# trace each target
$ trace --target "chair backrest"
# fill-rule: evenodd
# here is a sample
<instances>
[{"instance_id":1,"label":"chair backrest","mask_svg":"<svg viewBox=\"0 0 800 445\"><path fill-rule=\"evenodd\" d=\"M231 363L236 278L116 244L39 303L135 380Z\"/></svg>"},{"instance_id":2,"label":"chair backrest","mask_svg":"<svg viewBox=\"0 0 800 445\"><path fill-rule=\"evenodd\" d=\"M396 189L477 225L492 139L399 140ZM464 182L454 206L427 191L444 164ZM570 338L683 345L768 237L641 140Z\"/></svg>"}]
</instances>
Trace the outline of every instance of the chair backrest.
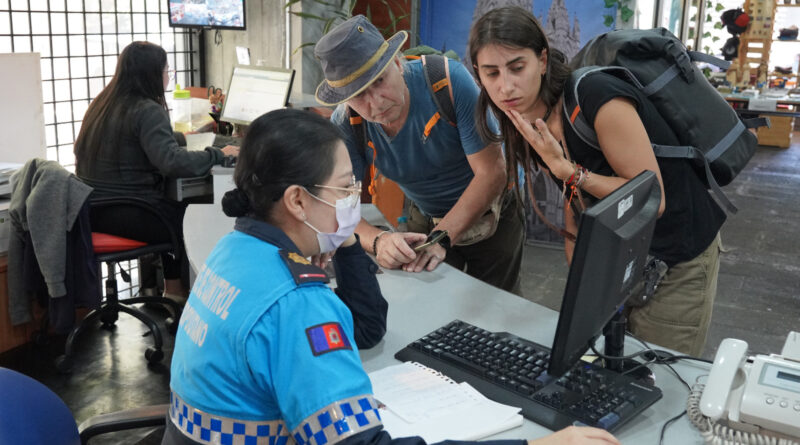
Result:
<instances>
[{"instance_id":1,"label":"chair backrest","mask_svg":"<svg viewBox=\"0 0 800 445\"><path fill-rule=\"evenodd\" d=\"M76 422L70 410L58 396L43 384L29 377L10 369L0 368L0 445L22 444L31 445L77 445L81 443Z\"/></svg>"}]
</instances>

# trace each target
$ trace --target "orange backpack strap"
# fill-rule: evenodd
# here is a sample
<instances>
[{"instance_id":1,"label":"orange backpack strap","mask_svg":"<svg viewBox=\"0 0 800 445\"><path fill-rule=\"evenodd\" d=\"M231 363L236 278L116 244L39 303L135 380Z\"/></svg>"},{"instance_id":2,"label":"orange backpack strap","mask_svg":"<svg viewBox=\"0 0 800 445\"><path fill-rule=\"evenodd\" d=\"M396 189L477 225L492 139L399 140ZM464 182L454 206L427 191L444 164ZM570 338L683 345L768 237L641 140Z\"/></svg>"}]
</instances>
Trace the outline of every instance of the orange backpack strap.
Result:
<instances>
[{"instance_id":1,"label":"orange backpack strap","mask_svg":"<svg viewBox=\"0 0 800 445\"><path fill-rule=\"evenodd\" d=\"M437 121L441 118L453 126L457 126L457 118L455 109L453 92L449 69L449 59L442 55L431 54L421 56L426 81L429 91L438 110L438 116L434 115L426 126L426 133L423 138L426 138Z\"/></svg>"},{"instance_id":2,"label":"orange backpack strap","mask_svg":"<svg viewBox=\"0 0 800 445\"><path fill-rule=\"evenodd\" d=\"M371 196L375 195L375 189L376 179L378 175L378 171L375 162L377 155L377 150L372 141L368 140L367 129L363 118L354 110L348 106L349 121L355 137L358 153L366 160L367 156L366 151L366 147L372 148L372 158L369 164L369 173L370 181L368 189Z\"/></svg>"}]
</instances>

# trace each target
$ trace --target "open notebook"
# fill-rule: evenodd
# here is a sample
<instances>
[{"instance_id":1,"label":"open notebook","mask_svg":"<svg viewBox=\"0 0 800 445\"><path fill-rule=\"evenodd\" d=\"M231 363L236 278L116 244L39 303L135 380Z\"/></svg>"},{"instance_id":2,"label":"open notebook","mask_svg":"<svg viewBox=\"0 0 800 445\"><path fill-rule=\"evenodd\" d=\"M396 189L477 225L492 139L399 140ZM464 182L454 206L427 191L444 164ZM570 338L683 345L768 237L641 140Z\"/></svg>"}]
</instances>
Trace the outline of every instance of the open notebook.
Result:
<instances>
[{"instance_id":1,"label":"open notebook","mask_svg":"<svg viewBox=\"0 0 800 445\"><path fill-rule=\"evenodd\" d=\"M384 427L392 437L421 436L428 444L448 439L455 440L477 440L522 425L523 419L518 408L500 404L490 400L466 383L456 383L437 371L414 362L407 362L369 373L374 395L381 405L380 413Z\"/></svg>"}]
</instances>

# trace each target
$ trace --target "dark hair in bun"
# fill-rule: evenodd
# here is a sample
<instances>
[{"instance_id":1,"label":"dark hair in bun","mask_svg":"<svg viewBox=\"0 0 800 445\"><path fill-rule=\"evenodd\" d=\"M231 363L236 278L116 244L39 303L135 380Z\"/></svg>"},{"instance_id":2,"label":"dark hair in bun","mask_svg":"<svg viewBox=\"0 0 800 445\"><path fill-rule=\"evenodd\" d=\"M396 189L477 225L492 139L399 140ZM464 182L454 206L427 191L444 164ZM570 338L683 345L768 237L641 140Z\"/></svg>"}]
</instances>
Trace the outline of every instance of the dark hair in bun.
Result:
<instances>
[{"instance_id":1,"label":"dark hair in bun","mask_svg":"<svg viewBox=\"0 0 800 445\"><path fill-rule=\"evenodd\" d=\"M316 184L321 184L328 180L333 170L335 148L342 139L338 129L329 121L312 112L295 109L280 109L262 115L251 124L241 147L234 173L234 181L237 189L226 194L229 204L223 198L223 208L230 217L248 215L268 222L275 202L281 199L285 190L292 185L301 185L313 192Z\"/></svg>"},{"instance_id":2,"label":"dark hair in bun","mask_svg":"<svg viewBox=\"0 0 800 445\"><path fill-rule=\"evenodd\" d=\"M222 199L221 205L225 214L230 217L246 216L251 209L247 195L241 190L236 188L227 192L226 192Z\"/></svg>"}]
</instances>

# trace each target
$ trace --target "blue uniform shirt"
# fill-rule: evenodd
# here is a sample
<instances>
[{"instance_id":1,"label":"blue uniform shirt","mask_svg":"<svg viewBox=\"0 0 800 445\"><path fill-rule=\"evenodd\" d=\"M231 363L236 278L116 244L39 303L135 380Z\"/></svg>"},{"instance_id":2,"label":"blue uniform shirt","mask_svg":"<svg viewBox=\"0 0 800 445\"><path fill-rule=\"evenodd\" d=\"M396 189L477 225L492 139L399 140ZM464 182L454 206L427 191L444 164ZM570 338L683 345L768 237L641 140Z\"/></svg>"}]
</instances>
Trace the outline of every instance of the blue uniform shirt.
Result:
<instances>
[{"instance_id":1,"label":"blue uniform shirt","mask_svg":"<svg viewBox=\"0 0 800 445\"><path fill-rule=\"evenodd\" d=\"M283 445L290 434L299 444L335 442L380 424L370 382L362 367L353 335L353 319L347 307L324 282L327 278L322 270L308 265L290 239L277 228L248 218L239 218L234 231L221 239L199 273L181 318L171 365L172 421L185 435L200 443L225 443L237 434L262 438L266 435L276 440L275 445ZM289 266L305 267L305 273L291 273ZM234 436L216 441L214 434Z\"/></svg>"},{"instance_id":2,"label":"blue uniform shirt","mask_svg":"<svg viewBox=\"0 0 800 445\"><path fill-rule=\"evenodd\" d=\"M450 126L443 117L433 128L427 140L423 142L423 134L426 123L438 110L427 86L421 60L407 62L404 66L404 78L410 93L409 115L402 129L392 138L388 137L379 124L367 122L367 139L375 145L377 152L375 163L379 172L397 183L406 195L410 197L425 214L436 217L442 217L453 207L474 176L466 156L480 151L488 145L480 137L475 126L474 115L479 90L471 75L461 63L449 61L450 80L453 93L458 127ZM349 119L347 107L341 104L334 112L331 119L343 132L356 177L363 178L365 170L372 162L372 148L366 147L365 156L361 155ZM497 132L497 122L492 118L489 122L491 130Z\"/></svg>"}]
</instances>

